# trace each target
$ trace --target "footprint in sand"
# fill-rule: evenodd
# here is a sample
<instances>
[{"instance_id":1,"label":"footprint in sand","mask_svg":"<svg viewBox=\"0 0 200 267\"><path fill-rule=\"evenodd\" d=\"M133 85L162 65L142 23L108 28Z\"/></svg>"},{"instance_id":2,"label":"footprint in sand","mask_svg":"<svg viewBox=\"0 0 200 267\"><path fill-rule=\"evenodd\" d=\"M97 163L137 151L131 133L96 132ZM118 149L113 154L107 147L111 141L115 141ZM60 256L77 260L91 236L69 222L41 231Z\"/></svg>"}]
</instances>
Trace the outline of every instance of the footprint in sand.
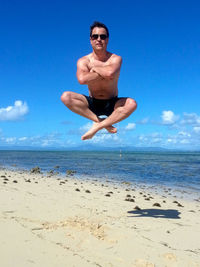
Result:
<instances>
[{"instance_id":1,"label":"footprint in sand","mask_svg":"<svg viewBox=\"0 0 200 267\"><path fill-rule=\"evenodd\" d=\"M134 267L155 267L155 265L151 263L146 261L146 260L141 259L137 259L133 265L131 266Z\"/></svg>"},{"instance_id":2,"label":"footprint in sand","mask_svg":"<svg viewBox=\"0 0 200 267\"><path fill-rule=\"evenodd\" d=\"M176 261L177 260L176 255L175 255L172 253L167 253L163 255L165 259L172 261Z\"/></svg>"}]
</instances>

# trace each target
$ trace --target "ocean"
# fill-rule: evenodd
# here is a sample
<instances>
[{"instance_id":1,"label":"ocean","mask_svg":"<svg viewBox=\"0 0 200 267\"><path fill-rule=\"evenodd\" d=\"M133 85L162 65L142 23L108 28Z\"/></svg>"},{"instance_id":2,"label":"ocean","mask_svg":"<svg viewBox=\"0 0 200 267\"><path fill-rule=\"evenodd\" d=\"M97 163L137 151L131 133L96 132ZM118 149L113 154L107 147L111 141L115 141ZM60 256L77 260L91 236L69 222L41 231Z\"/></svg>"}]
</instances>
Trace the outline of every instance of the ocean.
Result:
<instances>
[{"instance_id":1,"label":"ocean","mask_svg":"<svg viewBox=\"0 0 200 267\"><path fill-rule=\"evenodd\" d=\"M0 167L4 167L14 169L22 169L29 170L38 165L42 171L46 172L51 170L58 166L56 170L63 175L65 174L67 170L72 170L76 171L75 177L82 179L86 177L93 179L107 180L121 182L125 181L140 184L151 186L163 186L173 188L179 191L200 196L200 152L128 152L122 151L121 153L118 151L0 151Z\"/></svg>"}]
</instances>

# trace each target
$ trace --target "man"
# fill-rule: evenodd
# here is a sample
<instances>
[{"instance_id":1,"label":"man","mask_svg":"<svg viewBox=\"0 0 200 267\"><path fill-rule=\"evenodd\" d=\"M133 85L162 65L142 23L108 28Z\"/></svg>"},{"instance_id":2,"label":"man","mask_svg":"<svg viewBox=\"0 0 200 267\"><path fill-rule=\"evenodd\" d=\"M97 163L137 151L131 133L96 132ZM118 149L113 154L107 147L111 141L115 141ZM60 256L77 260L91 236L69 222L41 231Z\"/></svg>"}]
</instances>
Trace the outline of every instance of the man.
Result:
<instances>
[{"instance_id":1,"label":"man","mask_svg":"<svg viewBox=\"0 0 200 267\"><path fill-rule=\"evenodd\" d=\"M121 121L128 117L136 109L137 105L134 99L130 98L118 98L118 81L122 60L120 56L107 51L107 47L109 36L108 28L103 24L99 22L94 22L90 28L90 41L93 51L93 52L79 59L77 63L77 78L80 84L87 84L89 91L89 96L90 97L73 92L64 92L61 97L61 101L72 111L93 121L94 123L90 130L82 136L82 140L90 139L100 130L104 128L111 133L116 133L117 129L111 125ZM103 119L98 116L106 115L107 117Z\"/></svg>"}]
</instances>

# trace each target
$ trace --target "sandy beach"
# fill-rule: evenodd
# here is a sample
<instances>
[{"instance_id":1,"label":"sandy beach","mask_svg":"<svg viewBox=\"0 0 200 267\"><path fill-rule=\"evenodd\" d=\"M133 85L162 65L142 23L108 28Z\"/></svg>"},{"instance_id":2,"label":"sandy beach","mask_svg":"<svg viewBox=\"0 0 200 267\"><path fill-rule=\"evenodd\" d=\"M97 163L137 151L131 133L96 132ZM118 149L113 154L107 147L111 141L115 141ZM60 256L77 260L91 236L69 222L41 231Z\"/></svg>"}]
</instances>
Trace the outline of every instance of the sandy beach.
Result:
<instances>
[{"instance_id":1,"label":"sandy beach","mask_svg":"<svg viewBox=\"0 0 200 267\"><path fill-rule=\"evenodd\" d=\"M69 267L97 266L108 267L128 266L137 267L151 267L155 266L162 267L195 267L200 266L200 198L189 200L171 194L170 189L161 194L152 191L147 187L136 188L130 183L101 182L96 180L81 180L74 177L31 173L27 171L15 171L0 169L0 234L1 238L0 247L0 267L29 267L33 266L42 267Z\"/></svg>"}]
</instances>

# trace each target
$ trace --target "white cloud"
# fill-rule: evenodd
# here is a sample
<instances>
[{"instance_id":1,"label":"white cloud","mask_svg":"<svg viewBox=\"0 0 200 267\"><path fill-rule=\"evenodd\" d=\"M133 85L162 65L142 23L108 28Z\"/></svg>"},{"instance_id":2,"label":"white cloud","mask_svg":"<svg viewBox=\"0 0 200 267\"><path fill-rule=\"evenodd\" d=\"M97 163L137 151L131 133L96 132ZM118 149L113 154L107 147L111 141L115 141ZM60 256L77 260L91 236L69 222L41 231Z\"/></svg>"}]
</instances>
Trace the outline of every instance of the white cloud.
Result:
<instances>
[{"instance_id":1,"label":"white cloud","mask_svg":"<svg viewBox=\"0 0 200 267\"><path fill-rule=\"evenodd\" d=\"M198 126L199 125L200 127L200 116L199 116L195 113L184 113L183 120L181 120L181 124L186 125L194 125Z\"/></svg>"},{"instance_id":2,"label":"white cloud","mask_svg":"<svg viewBox=\"0 0 200 267\"><path fill-rule=\"evenodd\" d=\"M184 144L189 144L191 142L187 139L183 139L179 141L181 142L179 143Z\"/></svg>"},{"instance_id":3,"label":"white cloud","mask_svg":"<svg viewBox=\"0 0 200 267\"><path fill-rule=\"evenodd\" d=\"M194 127L193 130L194 132L198 134L199 132L200 134L200 127L196 126L198 127Z\"/></svg>"},{"instance_id":4,"label":"white cloud","mask_svg":"<svg viewBox=\"0 0 200 267\"><path fill-rule=\"evenodd\" d=\"M9 138L5 138L5 142L9 144L12 144L16 142L16 137L7 137Z\"/></svg>"},{"instance_id":5,"label":"white cloud","mask_svg":"<svg viewBox=\"0 0 200 267\"><path fill-rule=\"evenodd\" d=\"M183 131L179 131L181 132L178 132L178 135L184 137L182 136L187 137L191 137L191 134Z\"/></svg>"},{"instance_id":6,"label":"white cloud","mask_svg":"<svg viewBox=\"0 0 200 267\"><path fill-rule=\"evenodd\" d=\"M35 140L34 141L38 143L38 146L46 147L50 146L59 145L63 142L60 139L61 135L60 133L54 132L55 133L51 133L43 136L35 137Z\"/></svg>"},{"instance_id":7,"label":"white cloud","mask_svg":"<svg viewBox=\"0 0 200 267\"><path fill-rule=\"evenodd\" d=\"M149 118L145 118L137 122L139 124L147 124L149 122Z\"/></svg>"},{"instance_id":8,"label":"white cloud","mask_svg":"<svg viewBox=\"0 0 200 267\"><path fill-rule=\"evenodd\" d=\"M90 131L88 130L92 127L93 123L89 122L79 128L80 130L80 132L85 132Z\"/></svg>"},{"instance_id":9,"label":"white cloud","mask_svg":"<svg viewBox=\"0 0 200 267\"><path fill-rule=\"evenodd\" d=\"M174 138L169 138L168 137L167 142L170 143L176 144L177 142L178 141Z\"/></svg>"},{"instance_id":10,"label":"white cloud","mask_svg":"<svg viewBox=\"0 0 200 267\"><path fill-rule=\"evenodd\" d=\"M62 146L72 145L74 144L71 140L63 138L62 134L55 132L53 133L52 133L44 135L39 135L27 137L25 136L19 137L15 137L3 136L1 137L0 135L0 145L16 145L16 146L20 145L27 146L38 147L59 146L57 147Z\"/></svg>"},{"instance_id":11,"label":"white cloud","mask_svg":"<svg viewBox=\"0 0 200 267\"><path fill-rule=\"evenodd\" d=\"M119 141L119 139L117 135L116 134L112 134L102 133L103 134L99 134L95 135L92 139L87 140L88 142L98 144L98 143L106 145L107 144L111 144L113 141L114 143Z\"/></svg>"},{"instance_id":12,"label":"white cloud","mask_svg":"<svg viewBox=\"0 0 200 267\"><path fill-rule=\"evenodd\" d=\"M21 141L25 141L29 138L25 137L21 137L17 140Z\"/></svg>"},{"instance_id":13,"label":"white cloud","mask_svg":"<svg viewBox=\"0 0 200 267\"><path fill-rule=\"evenodd\" d=\"M169 110L170 111L163 111L161 116L162 118L162 123L168 125L174 124L179 118L179 116L174 114L173 112Z\"/></svg>"},{"instance_id":14,"label":"white cloud","mask_svg":"<svg viewBox=\"0 0 200 267\"><path fill-rule=\"evenodd\" d=\"M142 135L140 137L139 135L139 140L142 141L147 141L148 139L146 136Z\"/></svg>"},{"instance_id":15,"label":"white cloud","mask_svg":"<svg viewBox=\"0 0 200 267\"><path fill-rule=\"evenodd\" d=\"M139 145L144 146L152 146L156 144L156 145L160 145L161 146L163 142L163 137L161 133L155 132L153 133L140 135L138 138L139 140Z\"/></svg>"},{"instance_id":16,"label":"white cloud","mask_svg":"<svg viewBox=\"0 0 200 267\"><path fill-rule=\"evenodd\" d=\"M125 128L125 130L132 130L136 128L136 124L134 123L128 123L128 124Z\"/></svg>"},{"instance_id":17,"label":"white cloud","mask_svg":"<svg viewBox=\"0 0 200 267\"><path fill-rule=\"evenodd\" d=\"M29 109L27 104L26 103L26 102L23 103L22 101L18 100L16 102L15 100L14 106L9 106L5 108L0 108L0 120L3 121L13 121L21 119L22 117L28 113Z\"/></svg>"},{"instance_id":18,"label":"white cloud","mask_svg":"<svg viewBox=\"0 0 200 267\"><path fill-rule=\"evenodd\" d=\"M163 137L162 136L162 134L157 132L153 132L155 133L151 133L149 136L153 138Z\"/></svg>"}]
</instances>

